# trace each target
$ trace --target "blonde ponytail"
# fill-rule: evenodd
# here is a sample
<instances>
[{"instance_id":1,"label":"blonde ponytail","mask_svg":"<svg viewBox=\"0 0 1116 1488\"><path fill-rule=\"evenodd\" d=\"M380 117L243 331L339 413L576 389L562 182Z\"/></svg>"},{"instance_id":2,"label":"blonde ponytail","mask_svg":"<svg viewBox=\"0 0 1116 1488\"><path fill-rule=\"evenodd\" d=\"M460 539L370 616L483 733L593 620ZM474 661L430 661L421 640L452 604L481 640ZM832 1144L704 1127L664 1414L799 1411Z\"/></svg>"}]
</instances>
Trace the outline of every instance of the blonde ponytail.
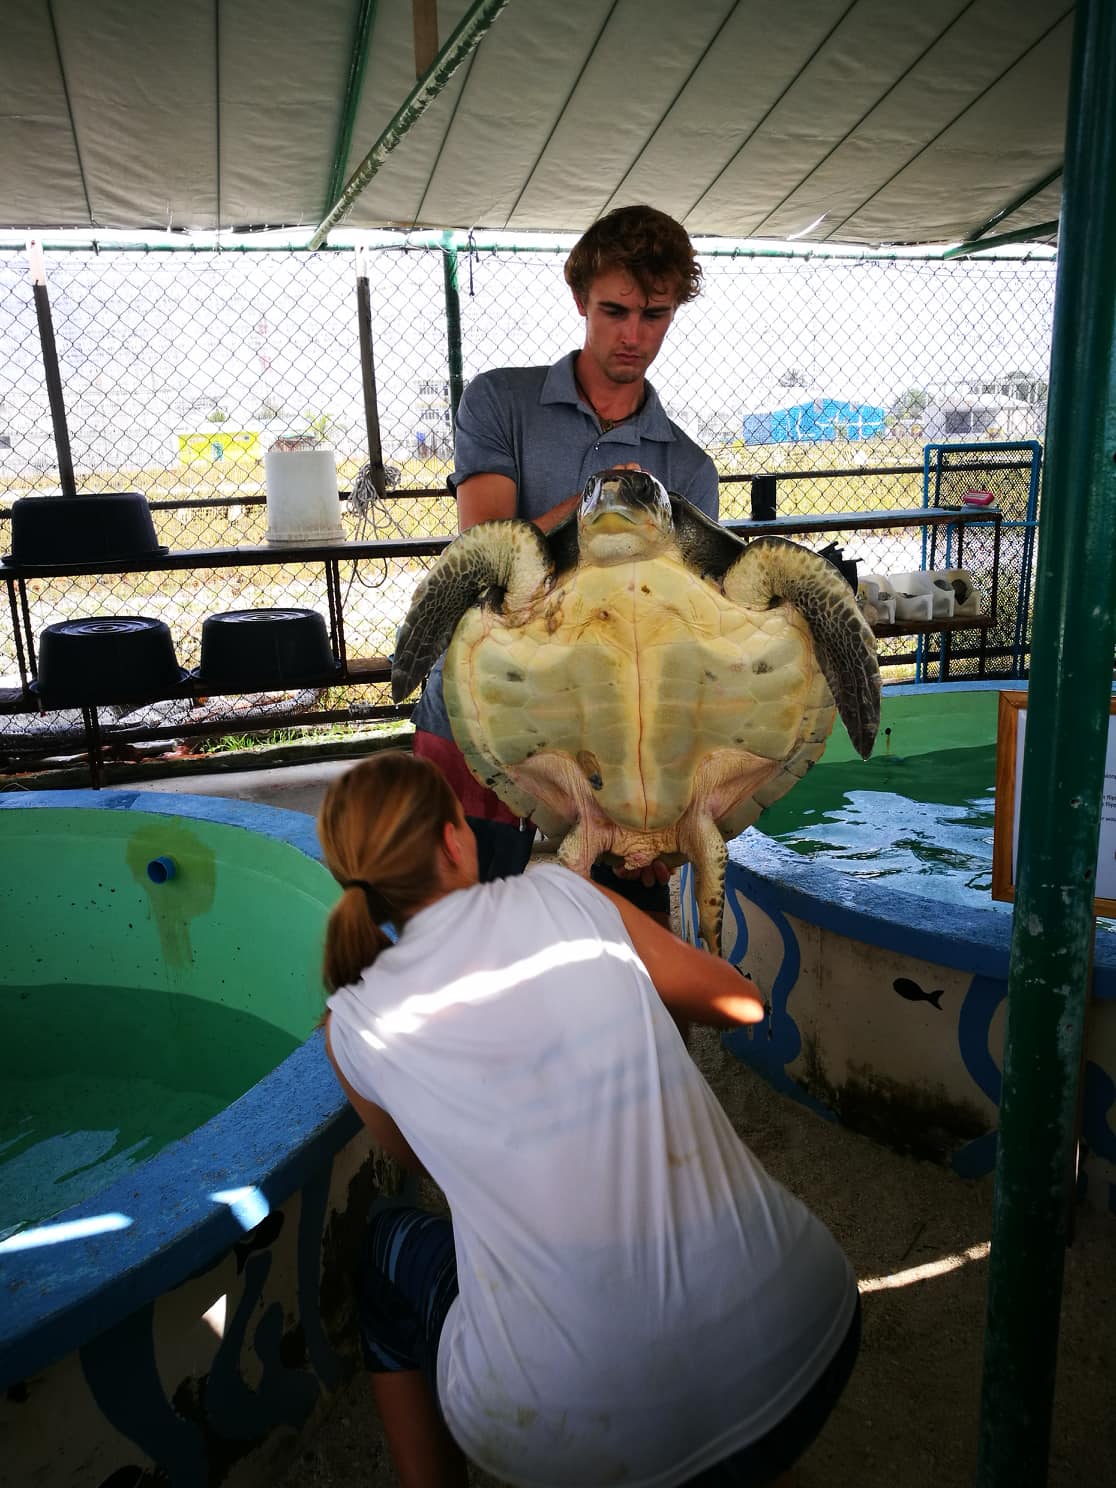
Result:
<instances>
[{"instance_id":1,"label":"blonde ponytail","mask_svg":"<svg viewBox=\"0 0 1116 1488\"><path fill-rule=\"evenodd\" d=\"M428 901L437 886L437 853L446 823L460 820L460 805L441 772L429 761L401 751L384 751L364 761L330 783L316 823L325 863L345 891L328 918L322 978L330 991L355 982L391 942L380 925L391 922L397 932L416 909Z\"/></svg>"},{"instance_id":2,"label":"blonde ponytail","mask_svg":"<svg viewBox=\"0 0 1116 1488\"><path fill-rule=\"evenodd\" d=\"M357 981L364 970L373 963L378 955L391 941L373 918L354 882L344 893L331 912L328 920L323 965L323 980L330 993Z\"/></svg>"}]
</instances>

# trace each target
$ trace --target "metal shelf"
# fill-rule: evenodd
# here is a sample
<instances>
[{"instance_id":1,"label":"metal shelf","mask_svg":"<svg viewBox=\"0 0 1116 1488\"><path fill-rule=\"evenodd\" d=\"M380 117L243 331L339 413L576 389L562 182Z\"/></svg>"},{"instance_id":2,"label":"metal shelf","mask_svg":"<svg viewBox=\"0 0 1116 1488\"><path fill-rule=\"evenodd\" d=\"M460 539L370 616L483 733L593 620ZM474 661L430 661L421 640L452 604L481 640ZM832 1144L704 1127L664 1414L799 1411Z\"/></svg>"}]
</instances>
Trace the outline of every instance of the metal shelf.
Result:
<instances>
[{"instance_id":1,"label":"metal shelf","mask_svg":"<svg viewBox=\"0 0 1116 1488\"><path fill-rule=\"evenodd\" d=\"M331 644L340 666L334 682L379 683L390 682L391 664L386 656L347 658L340 565L345 561L434 558L453 540L448 536L382 541L337 540L302 544L261 544L152 553L125 559L56 564L0 564L0 576L7 588L23 688L0 691L0 713L58 711L27 690L37 669L26 583L30 580L63 576L158 573L189 570L276 566L291 563L322 563L325 573ZM998 508L954 508L915 508L792 516L764 520L736 519L722 524L737 537L783 536L921 527L994 525L995 532L990 615L876 625L873 632L880 638L971 630L987 631L995 624L1001 514ZM94 782L99 780L100 727L96 708L83 709ZM178 687L143 702L219 695L193 677ZM359 716L389 714L395 710L378 706L361 707ZM179 724L173 730L147 729L147 736L195 731ZM236 719L237 728L251 727L252 714ZM959 532L957 566L961 568L963 535Z\"/></svg>"},{"instance_id":2,"label":"metal shelf","mask_svg":"<svg viewBox=\"0 0 1116 1488\"><path fill-rule=\"evenodd\" d=\"M803 534L817 532L867 531L920 526L941 526L990 522L998 527L1002 520L1002 514L998 508L988 507L931 508L927 507L793 516L763 520L735 519L721 524L736 535L744 538L770 535Z\"/></svg>"}]
</instances>

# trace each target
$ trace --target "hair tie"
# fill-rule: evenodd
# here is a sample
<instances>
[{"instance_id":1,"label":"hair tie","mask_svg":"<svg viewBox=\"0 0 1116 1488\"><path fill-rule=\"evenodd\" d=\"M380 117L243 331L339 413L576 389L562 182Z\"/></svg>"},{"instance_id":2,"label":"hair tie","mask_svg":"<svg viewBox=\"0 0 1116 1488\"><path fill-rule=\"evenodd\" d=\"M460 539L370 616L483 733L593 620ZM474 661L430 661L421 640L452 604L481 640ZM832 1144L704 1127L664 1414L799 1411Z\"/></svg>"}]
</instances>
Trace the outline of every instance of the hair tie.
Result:
<instances>
[{"instance_id":1,"label":"hair tie","mask_svg":"<svg viewBox=\"0 0 1116 1488\"><path fill-rule=\"evenodd\" d=\"M383 893L367 880L358 878L342 881L343 890L354 888L361 890L365 897L369 912L374 920L378 922L382 920L395 921L395 912L390 902Z\"/></svg>"}]
</instances>

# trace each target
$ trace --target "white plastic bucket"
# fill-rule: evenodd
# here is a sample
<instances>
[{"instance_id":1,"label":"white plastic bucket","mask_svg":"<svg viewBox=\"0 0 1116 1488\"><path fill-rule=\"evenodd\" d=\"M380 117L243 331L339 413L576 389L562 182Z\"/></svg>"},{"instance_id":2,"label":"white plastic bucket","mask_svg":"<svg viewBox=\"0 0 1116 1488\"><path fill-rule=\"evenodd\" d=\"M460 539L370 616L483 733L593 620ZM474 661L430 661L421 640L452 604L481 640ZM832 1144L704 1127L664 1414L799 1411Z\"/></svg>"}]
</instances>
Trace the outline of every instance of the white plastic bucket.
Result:
<instances>
[{"instance_id":1,"label":"white plastic bucket","mask_svg":"<svg viewBox=\"0 0 1116 1488\"><path fill-rule=\"evenodd\" d=\"M317 448L303 449L271 449L265 456L266 496L268 519L267 539L268 543L297 544L342 539L344 535L341 519L336 457L332 450Z\"/></svg>"}]
</instances>

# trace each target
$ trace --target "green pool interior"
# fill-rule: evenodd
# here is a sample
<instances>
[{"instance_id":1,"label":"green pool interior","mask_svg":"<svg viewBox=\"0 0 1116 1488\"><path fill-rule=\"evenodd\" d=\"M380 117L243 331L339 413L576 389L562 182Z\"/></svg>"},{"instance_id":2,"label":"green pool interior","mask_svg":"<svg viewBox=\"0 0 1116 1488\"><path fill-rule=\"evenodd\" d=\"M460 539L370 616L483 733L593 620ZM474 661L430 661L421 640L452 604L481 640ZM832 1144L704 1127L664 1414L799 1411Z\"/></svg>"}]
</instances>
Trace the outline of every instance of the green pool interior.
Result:
<instances>
[{"instance_id":1,"label":"green pool interior","mask_svg":"<svg viewBox=\"0 0 1116 1488\"><path fill-rule=\"evenodd\" d=\"M0 1024L5 1032L0 1054L0 1235L48 1217L210 1119L263 1077L298 1046L298 1038L249 1013L202 998L159 990L65 984L0 988Z\"/></svg>"},{"instance_id":2,"label":"green pool interior","mask_svg":"<svg viewBox=\"0 0 1116 1488\"><path fill-rule=\"evenodd\" d=\"M134 812L36 809L0 811L0 916L5 972L0 994L0 1237L49 1218L201 1126L276 1067L315 1027L322 1008L320 957L326 917L338 891L324 868L287 844L226 824ZM178 869L170 883L154 885L145 872L149 860L169 855Z\"/></svg>"},{"instance_id":3,"label":"green pool interior","mask_svg":"<svg viewBox=\"0 0 1116 1488\"><path fill-rule=\"evenodd\" d=\"M937 900L1010 911L1011 905L990 898L998 692L986 691L890 696L884 689L880 731L873 755L865 762L856 755L843 728L837 725L819 764L781 800L760 816L757 828L799 854L832 865L855 877L889 881L892 887L933 896Z\"/></svg>"}]
</instances>

